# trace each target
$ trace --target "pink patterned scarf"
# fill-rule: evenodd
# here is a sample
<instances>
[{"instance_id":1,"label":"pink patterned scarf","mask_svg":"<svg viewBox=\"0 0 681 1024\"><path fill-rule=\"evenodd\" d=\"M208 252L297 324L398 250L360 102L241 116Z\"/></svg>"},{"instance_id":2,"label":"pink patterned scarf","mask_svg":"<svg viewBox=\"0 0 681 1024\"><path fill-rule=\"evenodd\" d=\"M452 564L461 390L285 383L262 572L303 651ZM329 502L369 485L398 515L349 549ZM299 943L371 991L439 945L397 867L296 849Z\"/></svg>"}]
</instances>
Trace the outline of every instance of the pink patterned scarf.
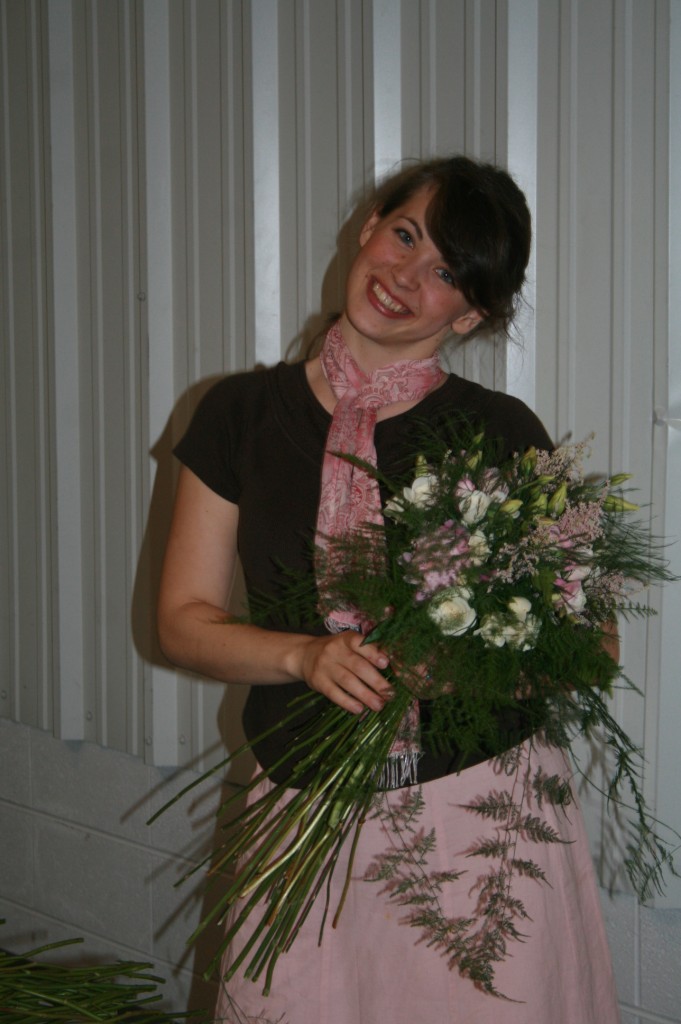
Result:
<instances>
[{"instance_id":1,"label":"pink patterned scarf","mask_svg":"<svg viewBox=\"0 0 681 1024\"><path fill-rule=\"evenodd\" d=\"M323 555L327 553L329 539L346 534L369 523L383 524L378 483L373 477L335 453L351 454L374 466L377 462L374 433L378 410L391 404L420 400L441 382L443 375L437 354L425 360L404 360L365 374L354 360L343 339L340 327L338 322L328 332L321 353L322 370L337 400L327 439L322 469L321 492L317 523L316 542ZM384 774L384 787L391 788L416 781L416 765L418 758L418 704L416 700L400 731L400 737L393 746ZM367 632L372 624L364 622L355 608L331 608L324 592L323 556L317 565L320 606L325 614L327 627L334 633L350 628Z\"/></svg>"},{"instance_id":2,"label":"pink patterned scarf","mask_svg":"<svg viewBox=\"0 0 681 1024\"><path fill-rule=\"evenodd\" d=\"M322 550L326 550L328 539L346 534L368 523L383 524L378 483L374 478L336 453L350 454L376 466L374 430L379 409L400 402L419 401L441 381L443 375L437 355L424 360L404 360L376 370L368 376L361 370L346 345L337 321L328 332L321 353L321 368L337 400L327 439L322 470L320 503L318 512L316 542ZM331 631L361 627L361 621L357 611L340 609L333 612Z\"/></svg>"}]
</instances>

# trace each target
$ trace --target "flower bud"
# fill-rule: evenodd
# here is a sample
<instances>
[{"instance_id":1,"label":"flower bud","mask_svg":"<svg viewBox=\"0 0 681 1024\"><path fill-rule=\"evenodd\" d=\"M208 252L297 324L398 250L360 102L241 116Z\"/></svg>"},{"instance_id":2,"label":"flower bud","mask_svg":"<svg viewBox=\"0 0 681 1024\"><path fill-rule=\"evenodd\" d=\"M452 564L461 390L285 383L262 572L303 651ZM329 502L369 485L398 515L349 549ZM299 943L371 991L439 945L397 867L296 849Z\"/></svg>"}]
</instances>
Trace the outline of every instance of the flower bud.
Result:
<instances>
[{"instance_id":1,"label":"flower bud","mask_svg":"<svg viewBox=\"0 0 681 1024\"><path fill-rule=\"evenodd\" d=\"M616 487L620 486L627 481L632 478L632 474L628 473L620 473L611 477L609 483L611 487Z\"/></svg>"},{"instance_id":2,"label":"flower bud","mask_svg":"<svg viewBox=\"0 0 681 1024\"><path fill-rule=\"evenodd\" d=\"M603 507L606 511L617 512L629 512L638 511L640 506L634 503L625 500L618 495L608 494L604 500Z\"/></svg>"},{"instance_id":3,"label":"flower bud","mask_svg":"<svg viewBox=\"0 0 681 1024\"><path fill-rule=\"evenodd\" d=\"M426 458L422 453L416 456L415 473L415 479L430 475L429 467Z\"/></svg>"},{"instance_id":4,"label":"flower bud","mask_svg":"<svg viewBox=\"0 0 681 1024\"><path fill-rule=\"evenodd\" d=\"M499 506L500 512L515 518L519 513L519 511L523 504L522 500L516 499L508 499Z\"/></svg>"},{"instance_id":5,"label":"flower bud","mask_svg":"<svg viewBox=\"0 0 681 1024\"><path fill-rule=\"evenodd\" d=\"M548 510L550 514L556 517L561 515L565 508L567 496L567 485L564 481L556 490L548 501Z\"/></svg>"},{"instance_id":6,"label":"flower bud","mask_svg":"<svg viewBox=\"0 0 681 1024\"><path fill-rule=\"evenodd\" d=\"M530 474L535 467L537 459L537 452L535 447L531 445L526 451L522 457L519 464L521 472L526 476Z\"/></svg>"},{"instance_id":7,"label":"flower bud","mask_svg":"<svg viewBox=\"0 0 681 1024\"><path fill-rule=\"evenodd\" d=\"M530 504L531 510L540 514L544 514L547 512L548 504L548 496L543 492L539 492L533 499Z\"/></svg>"}]
</instances>

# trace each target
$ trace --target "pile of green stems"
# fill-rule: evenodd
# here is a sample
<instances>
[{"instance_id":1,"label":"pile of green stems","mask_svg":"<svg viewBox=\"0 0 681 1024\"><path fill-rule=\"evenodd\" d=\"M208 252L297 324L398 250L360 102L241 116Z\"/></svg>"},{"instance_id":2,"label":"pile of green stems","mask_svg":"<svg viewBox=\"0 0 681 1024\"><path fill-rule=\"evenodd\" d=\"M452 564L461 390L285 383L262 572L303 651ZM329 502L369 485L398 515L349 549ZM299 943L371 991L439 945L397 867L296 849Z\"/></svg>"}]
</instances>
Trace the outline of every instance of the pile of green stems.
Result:
<instances>
[{"instance_id":1,"label":"pile of green stems","mask_svg":"<svg viewBox=\"0 0 681 1024\"><path fill-rule=\"evenodd\" d=\"M0 1023L5 1024L84 1024L91 1021L106 1024L175 1024L181 1020L187 1021L189 1014L172 1014L148 1005L162 999L157 987L164 980L148 973L152 964L127 961L79 966L37 961L36 957L81 941L76 939L43 946L21 955L16 955L0 950ZM198 1024L199 1018L193 1015L193 1020ZM204 1024L209 1018L202 1016Z\"/></svg>"}]
</instances>

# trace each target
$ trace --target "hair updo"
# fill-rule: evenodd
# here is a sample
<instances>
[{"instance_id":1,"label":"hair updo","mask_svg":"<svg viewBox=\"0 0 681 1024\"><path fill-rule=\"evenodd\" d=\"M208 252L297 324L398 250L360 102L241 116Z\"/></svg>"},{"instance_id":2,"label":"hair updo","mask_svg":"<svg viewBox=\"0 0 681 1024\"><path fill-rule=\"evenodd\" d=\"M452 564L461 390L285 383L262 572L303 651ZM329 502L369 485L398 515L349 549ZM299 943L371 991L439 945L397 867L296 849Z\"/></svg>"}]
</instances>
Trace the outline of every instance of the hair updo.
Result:
<instances>
[{"instance_id":1,"label":"hair updo","mask_svg":"<svg viewBox=\"0 0 681 1024\"><path fill-rule=\"evenodd\" d=\"M392 213L423 189L434 191L426 211L426 225L431 238L441 253L453 275L455 284L470 305L483 314L483 320L475 331L485 328L507 333L519 304L531 247L531 217L524 194L504 169L463 156L454 156L415 163L392 175L377 186L369 201L370 208L382 218Z\"/></svg>"}]
</instances>

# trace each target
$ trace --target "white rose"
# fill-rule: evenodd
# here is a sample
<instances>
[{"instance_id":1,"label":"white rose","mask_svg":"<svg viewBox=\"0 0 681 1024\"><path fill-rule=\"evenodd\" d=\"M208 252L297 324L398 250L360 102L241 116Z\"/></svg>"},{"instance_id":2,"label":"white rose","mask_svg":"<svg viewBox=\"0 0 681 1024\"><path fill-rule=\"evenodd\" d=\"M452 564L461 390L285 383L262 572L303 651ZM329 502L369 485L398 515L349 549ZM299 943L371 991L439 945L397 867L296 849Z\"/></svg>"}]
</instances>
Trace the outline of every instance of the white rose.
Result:
<instances>
[{"instance_id":1,"label":"white rose","mask_svg":"<svg viewBox=\"0 0 681 1024\"><path fill-rule=\"evenodd\" d=\"M520 622L525 622L529 613L531 610L531 602L527 599L523 597L513 597L508 603L509 610Z\"/></svg>"},{"instance_id":2,"label":"white rose","mask_svg":"<svg viewBox=\"0 0 681 1024\"><path fill-rule=\"evenodd\" d=\"M492 500L490 496L479 490L475 490L460 499L459 506L463 522L469 525L476 523L483 519Z\"/></svg>"},{"instance_id":3,"label":"white rose","mask_svg":"<svg viewBox=\"0 0 681 1024\"><path fill-rule=\"evenodd\" d=\"M476 635L481 635L484 641L489 645L500 647L504 646L506 642L506 638L504 634L504 622L499 616L491 614L484 617L478 630L476 630Z\"/></svg>"},{"instance_id":4,"label":"white rose","mask_svg":"<svg viewBox=\"0 0 681 1024\"><path fill-rule=\"evenodd\" d=\"M491 552L486 538L484 534L481 530L477 530L471 533L468 541L469 547L469 555L472 564L477 566L485 562Z\"/></svg>"},{"instance_id":5,"label":"white rose","mask_svg":"<svg viewBox=\"0 0 681 1024\"><path fill-rule=\"evenodd\" d=\"M517 624L513 625L508 624L504 630L504 636L506 641L509 646L525 651L531 649L535 644L537 636L539 632L540 624L539 619L535 616L528 614L524 620L518 620Z\"/></svg>"},{"instance_id":6,"label":"white rose","mask_svg":"<svg viewBox=\"0 0 681 1024\"><path fill-rule=\"evenodd\" d=\"M457 636L467 632L476 620L476 613L469 603L471 595L467 588L448 588L441 591L431 602L428 608L428 615L436 624L442 633L447 636Z\"/></svg>"},{"instance_id":7,"label":"white rose","mask_svg":"<svg viewBox=\"0 0 681 1024\"><path fill-rule=\"evenodd\" d=\"M540 620L535 616L527 613L524 619L517 617L512 621L507 615L499 615L491 614L484 617L480 629L476 631L476 635L480 635L489 646L501 647L505 645L524 651L530 650L534 646L540 627ZM516 598L511 601L526 602L525 598Z\"/></svg>"}]
</instances>

